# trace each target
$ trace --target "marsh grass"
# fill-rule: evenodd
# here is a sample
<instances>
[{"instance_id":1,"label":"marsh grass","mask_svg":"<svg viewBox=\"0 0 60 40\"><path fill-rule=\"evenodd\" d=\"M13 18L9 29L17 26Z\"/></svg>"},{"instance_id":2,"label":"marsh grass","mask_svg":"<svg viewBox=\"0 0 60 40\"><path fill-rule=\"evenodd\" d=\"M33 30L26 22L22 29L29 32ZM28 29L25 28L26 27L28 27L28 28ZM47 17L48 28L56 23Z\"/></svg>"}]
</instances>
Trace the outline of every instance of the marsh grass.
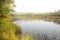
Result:
<instances>
[{"instance_id":1,"label":"marsh grass","mask_svg":"<svg viewBox=\"0 0 60 40\"><path fill-rule=\"evenodd\" d=\"M0 40L19 40L19 37L18 39L19 36L17 36L21 34L18 34L21 30L21 28L11 22L11 18L9 21L9 18L5 18L1 19L0 17ZM16 32L16 31L20 31L17 33Z\"/></svg>"}]
</instances>

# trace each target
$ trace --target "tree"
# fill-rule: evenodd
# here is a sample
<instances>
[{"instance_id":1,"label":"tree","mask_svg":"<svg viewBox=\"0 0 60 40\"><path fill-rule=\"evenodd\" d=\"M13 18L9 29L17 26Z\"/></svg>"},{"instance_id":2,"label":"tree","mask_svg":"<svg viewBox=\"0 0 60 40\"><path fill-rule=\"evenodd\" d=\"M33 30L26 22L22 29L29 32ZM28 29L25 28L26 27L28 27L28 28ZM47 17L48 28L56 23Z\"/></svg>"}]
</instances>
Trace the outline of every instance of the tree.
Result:
<instances>
[{"instance_id":1,"label":"tree","mask_svg":"<svg viewBox=\"0 0 60 40\"><path fill-rule=\"evenodd\" d=\"M13 12L13 7L14 9L13 5L14 7L14 0L0 0L0 18L9 17L11 12Z\"/></svg>"}]
</instances>

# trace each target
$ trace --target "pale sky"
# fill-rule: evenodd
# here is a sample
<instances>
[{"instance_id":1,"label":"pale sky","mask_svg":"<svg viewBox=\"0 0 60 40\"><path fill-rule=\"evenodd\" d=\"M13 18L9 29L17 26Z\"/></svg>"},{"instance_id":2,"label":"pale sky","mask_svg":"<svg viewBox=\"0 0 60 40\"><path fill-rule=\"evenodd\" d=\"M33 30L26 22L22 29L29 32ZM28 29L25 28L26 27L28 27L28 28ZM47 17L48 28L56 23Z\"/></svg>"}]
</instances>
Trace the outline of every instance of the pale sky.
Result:
<instances>
[{"instance_id":1,"label":"pale sky","mask_svg":"<svg viewBox=\"0 0 60 40\"><path fill-rule=\"evenodd\" d=\"M26 12L35 13L48 12L54 12L56 10L60 10L60 0L15 0L16 7L15 10L17 12Z\"/></svg>"}]
</instances>

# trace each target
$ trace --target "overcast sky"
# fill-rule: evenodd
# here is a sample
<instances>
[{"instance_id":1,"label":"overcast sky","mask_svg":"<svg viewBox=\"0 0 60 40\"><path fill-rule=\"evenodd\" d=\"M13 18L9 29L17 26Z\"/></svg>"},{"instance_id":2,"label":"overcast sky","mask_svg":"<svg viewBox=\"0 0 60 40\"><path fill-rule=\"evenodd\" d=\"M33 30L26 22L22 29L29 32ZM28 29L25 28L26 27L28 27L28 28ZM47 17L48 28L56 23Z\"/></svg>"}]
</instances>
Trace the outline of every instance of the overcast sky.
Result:
<instances>
[{"instance_id":1,"label":"overcast sky","mask_svg":"<svg viewBox=\"0 0 60 40\"><path fill-rule=\"evenodd\" d=\"M30 12L34 13L45 12L52 12L56 10L60 10L60 0L15 0L16 7L15 10L17 12Z\"/></svg>"}]
</instances>

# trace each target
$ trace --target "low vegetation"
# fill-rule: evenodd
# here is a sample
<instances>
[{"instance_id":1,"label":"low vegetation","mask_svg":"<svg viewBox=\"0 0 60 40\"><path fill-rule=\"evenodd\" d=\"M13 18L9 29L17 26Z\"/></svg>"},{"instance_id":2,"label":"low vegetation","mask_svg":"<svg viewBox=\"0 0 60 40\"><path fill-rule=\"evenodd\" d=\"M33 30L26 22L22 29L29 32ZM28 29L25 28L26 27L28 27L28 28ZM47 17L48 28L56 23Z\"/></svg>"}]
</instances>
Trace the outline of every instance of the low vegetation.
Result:
<instances>
[{"instance_id":1,"label":"low vegetation","mask_svg":"<svg viewBox=\"0 0 60 40\"><path fill-rule=\"evenodd\" d=\"M21 35L21 28L17 26L11 22L6 21L3 19L1 20L0 21L0 40L18 40L19 38L20 33ZM17 31L18 31L18 32L17 33ZM18 33L19 33L19 34L18 35Z\"/></svg>"},{"instance_id":2,"label":"low vegetation","mask_svg":"<svg viewBox=\"0 0 60 40\"><path fill-rule=\"evenodd\" d=\"M13 15L12 13L12 18L16 20L23 19L60 19L60 10L55 12L44 13L42 14L43 13L39 14L31 14L33 13L29 14L30 13L25 14L21 13L23 14L15 14Z\"/></svg>"}]
</instances>

